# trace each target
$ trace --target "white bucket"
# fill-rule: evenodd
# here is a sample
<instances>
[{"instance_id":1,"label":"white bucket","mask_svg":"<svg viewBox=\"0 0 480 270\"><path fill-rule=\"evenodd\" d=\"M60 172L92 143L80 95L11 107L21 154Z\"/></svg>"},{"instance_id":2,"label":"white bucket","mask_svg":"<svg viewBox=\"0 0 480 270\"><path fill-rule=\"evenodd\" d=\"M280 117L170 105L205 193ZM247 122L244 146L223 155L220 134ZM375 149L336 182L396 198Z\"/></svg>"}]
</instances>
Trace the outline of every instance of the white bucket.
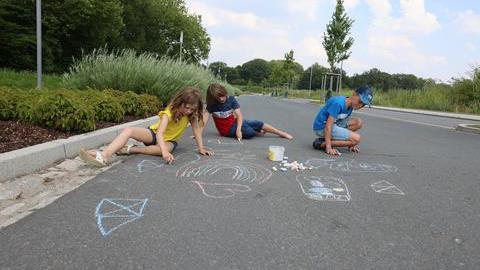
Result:
<instances>
[{"instance_id":1,"label":"white bucket","mask_svg":"<svg viewBox=\"0 0 480 270\"><path fill-rule=\"evenodd\" d=\"M282 146L275 146L271 145L273 146L269 146L269 151L268 156L269 160L274 161L282 161L284 156L285 148Z\"/></svg>"}]
</instances>

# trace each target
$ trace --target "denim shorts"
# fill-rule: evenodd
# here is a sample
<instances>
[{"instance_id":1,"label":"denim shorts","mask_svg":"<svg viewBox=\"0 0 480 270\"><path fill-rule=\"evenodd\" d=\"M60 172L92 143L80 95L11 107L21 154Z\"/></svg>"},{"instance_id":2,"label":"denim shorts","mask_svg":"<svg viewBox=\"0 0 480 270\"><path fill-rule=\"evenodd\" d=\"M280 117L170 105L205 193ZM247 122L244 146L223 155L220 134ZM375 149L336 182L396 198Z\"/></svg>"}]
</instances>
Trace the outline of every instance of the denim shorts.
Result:
<instances>
[{"instance_id":1,"label":"denim shorts","mask_svg":"<svg viewBox=\"0 0 480 270\"><path fill-rule=\"evenodd\" d=\"M150 132L152 136L152 138L153 138L151 143L144 143L146 146L155 145L157 144L157 139L156 134L152 129L148 128L147 128ZM173 144L172 153L177 147L178 143L175 141L167 141Z\"/></svg>"},{"instance_id":2,"label":"denim shorts","mask_svg":"<svg viewBox=\"0 0 480 270\"><path fill-rule=\"evenodd\" d=\"M264 125L265 124L261 121L255 120L243 120L241 129L242 133L242 138L247 139L253 138L257 133L261 131ZM236 133L237 125L236 121L231 128L230 131L230 137L235 138L236 138Z\"/></svg>"},{"instance_id":3,"label":"denim shorts","mask_svg":"<svg viewBox=\"0 0 480 270\"><path fill-rule=\"evenodd\" d=\"M340 120L333 124L332 127L332 139L337 140L346 141L350 137L351 131L347 128L348 124L348 119L343 119L345 120ZM324 129L322 130L314 130L316 136L322 138L324 138Z\"/></svg>"}]
</instances>

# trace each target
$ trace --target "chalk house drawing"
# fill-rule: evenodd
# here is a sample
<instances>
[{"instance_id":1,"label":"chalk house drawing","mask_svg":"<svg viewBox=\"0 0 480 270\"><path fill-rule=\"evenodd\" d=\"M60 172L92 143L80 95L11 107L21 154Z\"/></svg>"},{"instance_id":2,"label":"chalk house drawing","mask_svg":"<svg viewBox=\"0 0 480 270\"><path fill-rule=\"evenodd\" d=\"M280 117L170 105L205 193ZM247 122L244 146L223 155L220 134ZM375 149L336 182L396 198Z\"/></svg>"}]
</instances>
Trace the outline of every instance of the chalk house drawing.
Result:
<instances>
[{"instance_id":1,"label":"chalk house drawing","mask_svg":"<svg viewBox=\"0 0 480 270\"><path fill-rule=\"evenodd\" d=\"M295 178L299 184L302 191L309 199L321 201L350 201L351 197L348 189L344 182L339 178L327 176L313 176L299 175Z\"/></svg>"},{"instance_id":2,"label":"chalk house drawing","mask_svg":"<svg viewBox=\"0 0 480 270\"><path fill-rule=\"evenodd\" d=\"M148 199L112 199L106 198L101 200L98 204L96 208L95 215L97 219L97 225L101 234L104 236L107 236L122 226L139 219L144 216L144 209L147 203Z\"/></svg>"},{"instance_id":3,"label":"chalk house drawing","mask_svg":"<svg viewBox=\"0 0 480 270\"><path fill-rule=\"evenodd\" d=\"M191 162L183 166L177 170L176 177L183 178L189 180L196 184L205 196L213 198L228 198L232 197L236 194L251 191L251 184L261 185L272 176L272 172L264 167L260 165L244 160L216 159L211 158L203 160Z\"/></svg>"},{"instance_id":4,"label":"chalk house drawing","mask_svg":"<svg viewBox=\"0 0 480 270\"><path fill-rule=\"evenodd\" d=\"M379 193L390 194L401 195L405 195L404 192L397 187L385 180L384 180L371 184L371 188L376 192Z\"/></svg>"}]
</instances>

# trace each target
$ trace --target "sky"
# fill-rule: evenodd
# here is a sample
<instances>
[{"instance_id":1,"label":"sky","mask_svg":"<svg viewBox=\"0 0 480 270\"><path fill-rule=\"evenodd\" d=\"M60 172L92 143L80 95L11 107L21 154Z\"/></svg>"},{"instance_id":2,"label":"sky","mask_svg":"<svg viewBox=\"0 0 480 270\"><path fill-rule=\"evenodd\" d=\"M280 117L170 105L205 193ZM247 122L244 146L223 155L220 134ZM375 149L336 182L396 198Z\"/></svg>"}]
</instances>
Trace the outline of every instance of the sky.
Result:
<instances>
[{"instance_id":1,"label":"sky","mask_svg":"<svg viewBox=\"0 0 480 270\"><path fill-rule=\"evenodd\" d=\"M473 65L480 64L480 0L343 0L349 17L355 21L350 34L355 40L350 58L344 62L343 67L349 75L366 71L374 67L389 73L406 73L447 82L453 77L467 76ZM202 16L202 24L210 35L211 41L211 49L208 62L222 61L231 66L240 65L255 58L261 58L266 60L283 59L285 53L294 49L294 57L305 69L316 62L324 66L328 66L327 58L322 45L323 35L334 11L336 0L186 0L189 11Z\"/></svg>"}]
</instances>

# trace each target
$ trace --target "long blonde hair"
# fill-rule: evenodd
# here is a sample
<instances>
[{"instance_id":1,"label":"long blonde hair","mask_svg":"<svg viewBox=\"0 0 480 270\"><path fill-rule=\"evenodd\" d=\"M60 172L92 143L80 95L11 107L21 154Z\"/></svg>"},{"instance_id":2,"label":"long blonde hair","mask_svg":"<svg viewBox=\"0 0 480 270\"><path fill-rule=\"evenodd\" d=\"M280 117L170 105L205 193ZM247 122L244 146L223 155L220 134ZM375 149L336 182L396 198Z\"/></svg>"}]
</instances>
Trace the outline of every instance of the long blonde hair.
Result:
<instances>
[{"instance_id":1,"label":"long blonde hair","mask_svg":"<svg viewBox=\"0 0 480 270\"><path fill-rule=\"evenodd\" d=\"M195 110L192 114L188 116L189 120L195 120L199 121L201 126L203 126L203 105L202 96L200 90L196 88L192 87L186 87L175 96L172 100L168 106L174 118L177 118L181 106L185 104L196 106Z\"/></svg>"}]
</instances>

